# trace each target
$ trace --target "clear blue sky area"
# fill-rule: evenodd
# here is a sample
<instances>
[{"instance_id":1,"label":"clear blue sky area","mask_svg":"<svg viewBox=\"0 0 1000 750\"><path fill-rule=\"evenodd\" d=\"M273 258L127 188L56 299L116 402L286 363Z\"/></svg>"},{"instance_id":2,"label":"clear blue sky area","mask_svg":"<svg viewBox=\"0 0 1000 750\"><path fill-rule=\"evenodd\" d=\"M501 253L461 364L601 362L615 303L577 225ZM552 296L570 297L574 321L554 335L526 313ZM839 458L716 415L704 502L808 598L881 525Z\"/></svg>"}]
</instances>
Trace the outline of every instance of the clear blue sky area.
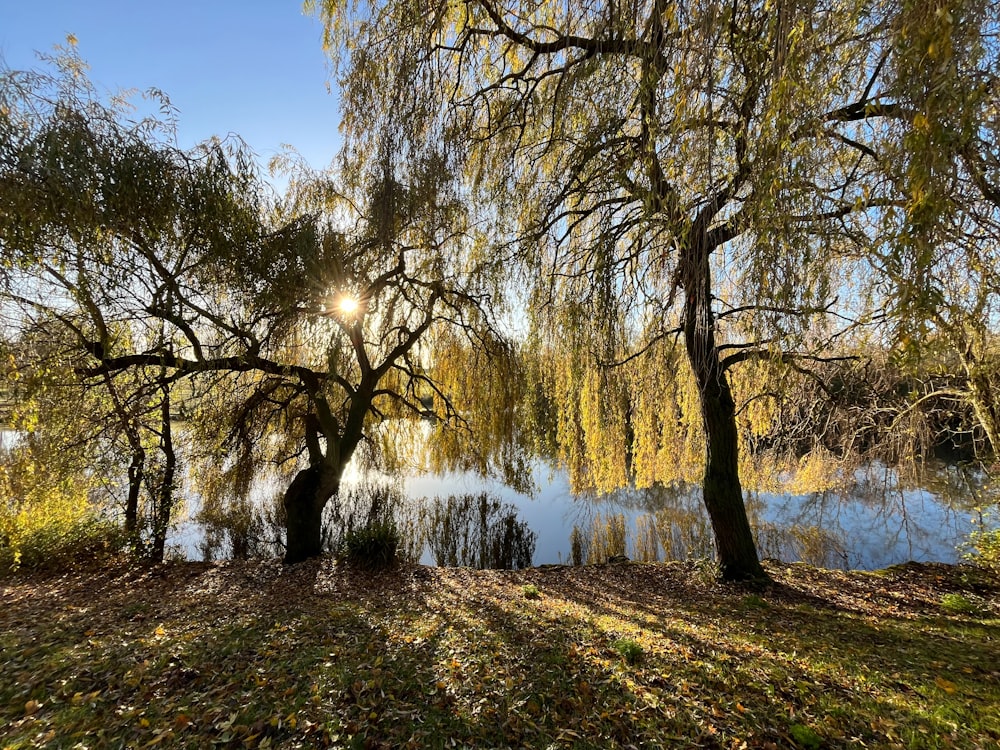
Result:
<instances>
[{"instance_id":1,"label":"clear blue sky area","mask_svg":"<svg viewBox=\"0 0 1000 750\"><path fill-rule=\"evenodd\" d=\"M17 69L39 67L36 52L50 52L71 33L77 38L79 55L89 64L91 81L105 90L160 88L179 111L178 136L183 148L216 135L239 134L265 163L285 144L293 145L314 168L328 167L339 146L337 97L328 91L329 67L321 46L322 27L317 19L303 14L301 0L131 0L0 0L0 52L9 67Z\"/></svg>"}]
</instances>

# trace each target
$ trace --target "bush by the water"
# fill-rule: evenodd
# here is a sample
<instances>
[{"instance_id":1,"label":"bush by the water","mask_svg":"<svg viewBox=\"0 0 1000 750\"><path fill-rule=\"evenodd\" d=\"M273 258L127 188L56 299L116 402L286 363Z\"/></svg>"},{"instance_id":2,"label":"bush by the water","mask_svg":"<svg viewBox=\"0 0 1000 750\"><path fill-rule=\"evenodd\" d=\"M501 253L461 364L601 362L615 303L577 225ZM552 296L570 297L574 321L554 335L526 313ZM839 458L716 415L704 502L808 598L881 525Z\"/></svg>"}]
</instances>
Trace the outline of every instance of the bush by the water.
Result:
<instances>
[{"instance_id":1,"label":"bush by the water","mask_svg":"<svg viewBox=\"0 0 1000 750\"><path fill-rule=\"evenodd\" d=\"M124 549L124 538L119 525L102 514L92 500L97 482L76 461L77 456L71 452L54 448L37 437L27 437L13 446L6 446L0 440L0 575L20 570L66 570L87 566Z\"/></svg>"},{"instance_id":2,"label":"bush by the water","mask_svg":"<svg viewBox=\"0 0 1000 750\"><path fill-rule=\"evenodd\" d=\"M394 523L386 521L377 521L356 529L352 529L345 533L339 551L339 558L354 566L370 570L380 570L389 568L395 564L400 543L399 531Z\"/></svg>"},{"instance_id":3,"label":"bush by the water","mask_svg":"<svg viewBox=\"0 0 1000 750\"><path fill-rule=\"evenodd\" d=\"M989 530L977 530L970 535L968 544L969 550L965 557L971 562L985 568L1000 572L1000 528Z\"/></svg>"},{"instance_id":4,"label":"bush by the water","mask_svg":"<svg viewBox=\"0 0 1000 750\"><path fill-rule=\"evenodd\" d=\"M75 569L99 562L122 552L125 547L125 538L118 524L110 520L89 512L83 515L58 518L47 517L39 521L17 524L5 523L0 535L0 574L6 574L16 571L55 571Z\"/></svg>"}]
</instances>

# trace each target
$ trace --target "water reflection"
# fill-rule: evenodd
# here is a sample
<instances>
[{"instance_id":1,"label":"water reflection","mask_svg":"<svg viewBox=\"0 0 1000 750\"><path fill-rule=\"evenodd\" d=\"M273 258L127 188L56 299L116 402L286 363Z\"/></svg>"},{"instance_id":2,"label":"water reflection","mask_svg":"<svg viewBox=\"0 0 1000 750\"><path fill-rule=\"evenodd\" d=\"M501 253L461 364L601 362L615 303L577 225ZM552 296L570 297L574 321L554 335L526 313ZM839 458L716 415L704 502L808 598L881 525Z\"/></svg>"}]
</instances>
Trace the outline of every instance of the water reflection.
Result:
<instances>
[{"instance_id":1,"label":"water reflection","mask_svg":"<svg viewBox=\"0 0 1000 750\"><path fill-rule=\"evenodd\" d=\"M195 544L198 557L204 560L269 558L281 555L284 550L283 534L284 520L279 496L273 496L256 503L245 499L234 503L202 505L193 516L203 531Z\"/></svg>"},{"instance_id":2,"label":"water reflection","mask_svg":"<svg viewBox=\"0 0 1000 750\"><path fill-rule=\"evenodd\" d=\"M518 516L517 507L485 492L412 501L398 485L385 481L371 480L345 486L324 513L322 536L324 551L335 552L350 532L376 525L391 524L399 534L398 558L415 563L429 550L435 565L483 568L516 569L531 566L537 537ZM203 505L194 516L202 531L195 544L196 555L204 560L235 559L282 556L284 549L284 520L281 495L279 491L262 503L243 502L224 506Z\"/></svg>"},{"instance_id":3,"label":"water reflection","mask_svg":"<svg viewBox=\"0 0 1000 750\"><path fill-rule=\"evenodd\" d=\"M512 568L551 563L602 563L621 554L640 561L714 558L714 541L698 488L675 486L625 490L602 496L573 495L564 474L540 463L534 469L539 492L529 498L499 484L470 475L405 477L395 482L381 476L345 487L325 518L324 538L327 550L335 549L346 532L377 520L391 520L400 532L403 558L435 565ZM848 489L801 495L747 493L748 512L762 558L804 562L830 568L879 568L909 560L956 562L958 548L982 519L980 508L997 502L997 491L983 475L950 465L917 478L902 478L885 467L873 466L858 474ZM205 530L189 534L184 553L190 557L281 556L283 549L280 493L223 511L203 508L196 516Z\"/></svg>"},{"instance_id":4,"label":"water reflection","mask_svg":"<svg viewBox=\"0 0 1000 750\"><path fill-rule=\"evenodd\" d=\"M854 569L876 569L911 560L957 562L960 547L974 529L983 524L982 503L997 503L996 491L984 475L962 474L959 467L942 466L934 473L921 476L918 483L904 481L894 471L882 466L871 466L858 473L848 488L801 495L746 493L748 515L761 557L788 561L800 561L827 568ZM587 498L587 505L605 508L576 522L568 537L569 561L602 562L619 553L640 561L714 558L714 540L698 487L674 486L624 490L602 498ZM617 516L608 510L617 506Z\"/></svg>"},{"instance_id":5,"label":"water reflection","mask_svg":"<svg viewBox=\"0 0 1000 750\"><path fill-rule=\"evenodd\" d=\"M434 499L427 507L425 527L428 545L437 566L512 569L530 567L538 537L518 515L517 508L512 504L505 504L492 495L482 492Z\"/></svg>"},{"instance_id":6,"label":"water reflection","mask_svg":"<svg viewBox=\"0 0 1000 750\"><path fill-rule=\"evenodd\" d=\"M643 562L695 559L715 559L715 546L710 523L696 490L656 487L638 491L632 499L616 498L617 502L643 509L631 516L626 512L600 513L574 526L570 534L570 562L577 564L603 563L621 556ZM839 534L816 525L804 524L785 525L766 520L766 504L752 495L748 500L748 513L761 557L785 560L799 560L823 567L847 567L847 558L843 541Z\"/></svg>"}]
</instances>

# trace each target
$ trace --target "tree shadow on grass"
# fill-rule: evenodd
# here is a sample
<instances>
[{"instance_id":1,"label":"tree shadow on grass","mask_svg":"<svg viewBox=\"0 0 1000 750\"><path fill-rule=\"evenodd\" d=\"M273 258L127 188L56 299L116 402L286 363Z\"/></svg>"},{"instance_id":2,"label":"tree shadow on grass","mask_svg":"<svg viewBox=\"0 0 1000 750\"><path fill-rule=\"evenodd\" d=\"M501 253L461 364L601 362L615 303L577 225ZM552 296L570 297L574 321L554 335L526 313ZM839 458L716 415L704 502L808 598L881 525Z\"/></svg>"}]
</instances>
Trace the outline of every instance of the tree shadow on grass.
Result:
<instances>
[{"instance_id":1,"label":"tree shadow on grass","mask_svg":"<svg viewBox=\"0 0 1000 750\"><path fill-rule=\"evenodd\" d=\"M911 611L877 617L868 609L857 611L852 603L860 599L832 600L781 582L765 591L713 584L703 578L679 576L668 566L623 566L619 569L545 572L532 580L544 595L562 598L584 611L598 614L605 629L630 632L652 652L636 682L654 687L662 679L674 690L693 683L730 713L722 723L738 738L750 731L760 742L772 741L766 730L761 740L759 717L790 727L807 718L822 729L826 744L849 744L855 740L893 743L908 733L910 737L936 737L973 748L1000 739L1000 718L990 707L1000 700L1000 665L993 645L1000 633L996 620L964 622L942 617L926 600L915 603Z\"/></svg>"},{"instance_id":2,"label":"tree shadow on grass","mask_svg":"<svg viewBox=\"0 0 1000 750\"><path fill-rule=\"evenodd\" d=\"M402 567L383 574L362 574L324 560L288 567L276 563L185 564L25 583L3 588L0 616L0 745L61 747L84 741L110 746L251 747L266 743L276 747L621 747L625 746L790 747L814 735L823 746L930 744L932 737L959 747L983 746L1000 739L995 703L1000 703L1000 672L993 647L999 634L996 621L914 615L877 617L827 602L792 582L762 592L725 587L671 565L501 572ZM639 644L638 657L630 664L615 647L624 638Z\"/></svg>"}]
</instances>

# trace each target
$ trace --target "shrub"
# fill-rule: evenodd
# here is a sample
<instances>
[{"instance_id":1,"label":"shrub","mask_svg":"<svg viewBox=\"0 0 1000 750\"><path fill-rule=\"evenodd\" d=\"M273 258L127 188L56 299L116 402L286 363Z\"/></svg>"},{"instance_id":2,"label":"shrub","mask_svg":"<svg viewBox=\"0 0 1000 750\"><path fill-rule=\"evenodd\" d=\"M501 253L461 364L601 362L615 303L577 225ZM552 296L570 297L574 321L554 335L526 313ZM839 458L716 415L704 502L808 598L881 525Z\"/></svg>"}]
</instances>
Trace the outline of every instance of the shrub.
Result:
<instances>
[{"instance_id":1,"label":"shrub","mask_svg":"<svg viewBox=\"0 0 1000 750\"><path fill-rule=\"evenodd\" d=\"M1000 528L988 530L981 529L971 532L967 544L968 550L964 556L971 563L1000 573Z\"/></svg>"},{"instance_id":2,"label":"shrub","mask_svg":"<svg viewBox=\"0 0 1000 750\"><path fill-rule=\"evenodd\" d=\"M391 567L395 564L400 543L400 535L394 523L387 521L377 521L360 528L346 532L340 546L338 558L351 565L370 570L382 570Z\"/></svg>"},{"instance_id":3,"label":"shrub","mask_svg":"<svg viewBox=\"0 0 1000 750\"><path fill-rule=\"evenodd\" d=\"M533 584L527 584L522 587L522 592L523 596L527 599L540 599L540 594L539 589Z\"/></svg>"},{"instance_id":4,"label":"shrub","mask_svg":"<svg viewBox=\"0 0 1000 750\"><path fill-rule=\"evenodd\" d=\"M19 569L56 571L88 565L124 548L123 537L117 525L97 512L89 496L94 488L92 478L61 463L62 458L76 459L71 452L47 446L41 441L26 436L10 449L0 445L0 573L9 573Z\"/></svg>"},{"instance_id":5,"label":"shrub","mask_svg":"<svg viewBox=\"0 0 1000 750\"><path fill-rule=\"evenodd\" d=\"M79 568L101 562L122 552L126 545L126 538L116 523L92 513L81 516L58 519L50 519L45 523L19 528L14 535L5 534L0 540L0 573L10 573L16 571L44 571L51 572Z\"/></svg>"}]
</instances>

